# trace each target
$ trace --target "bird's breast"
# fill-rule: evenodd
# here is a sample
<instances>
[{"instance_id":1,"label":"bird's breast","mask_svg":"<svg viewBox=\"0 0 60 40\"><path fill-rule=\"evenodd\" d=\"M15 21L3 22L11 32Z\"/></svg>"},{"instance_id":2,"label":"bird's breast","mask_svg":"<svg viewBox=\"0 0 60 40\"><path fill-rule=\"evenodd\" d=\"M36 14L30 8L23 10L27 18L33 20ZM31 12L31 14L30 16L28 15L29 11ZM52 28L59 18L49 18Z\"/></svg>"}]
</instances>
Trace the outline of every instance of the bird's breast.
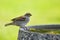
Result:
<instances>
[{"instance_id":1,"label":"bird's breast","mask_svg":"<svg viewBox=\"0 0 60 40\"><path fill-rule=\"evenodd\" d=\"M29 17L26 17L26 20L24 21L29 22L30 18L29 20Z\"/></svg>"}]
</instances>

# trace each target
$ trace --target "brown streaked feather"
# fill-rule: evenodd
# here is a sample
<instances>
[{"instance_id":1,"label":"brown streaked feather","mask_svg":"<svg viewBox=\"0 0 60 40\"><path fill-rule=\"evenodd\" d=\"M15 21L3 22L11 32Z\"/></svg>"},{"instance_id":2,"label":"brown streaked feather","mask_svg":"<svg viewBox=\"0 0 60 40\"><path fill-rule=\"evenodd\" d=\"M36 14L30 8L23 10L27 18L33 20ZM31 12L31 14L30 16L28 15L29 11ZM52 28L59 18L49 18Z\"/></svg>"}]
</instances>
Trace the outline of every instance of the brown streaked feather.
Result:
<instances>
[{"instance_id":1,"label":"brown streaked feather","mask_svg":"<svg viewBox=\"0 0 60 40\"><path fill-rule=\"evenodd\" d=\"M13 21L25 21L26 18L23 16L18 17L11 20Z\"/></svg>"}]
</instances>

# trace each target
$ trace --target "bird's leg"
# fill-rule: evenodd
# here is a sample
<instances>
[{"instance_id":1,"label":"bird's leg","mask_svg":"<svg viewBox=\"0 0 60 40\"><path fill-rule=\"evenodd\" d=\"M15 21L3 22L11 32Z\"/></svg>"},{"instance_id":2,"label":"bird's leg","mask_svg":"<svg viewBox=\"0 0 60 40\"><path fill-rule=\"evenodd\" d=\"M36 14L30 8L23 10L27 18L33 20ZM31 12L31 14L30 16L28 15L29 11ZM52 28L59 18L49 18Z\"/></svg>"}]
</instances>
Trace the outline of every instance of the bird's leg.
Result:
<instances>
[{"instance_id":1,"label":"bird's leg","mask_svg":"<svg viewBox=\"0 0 60 40\"><path fill-rule=\"evenodd\" d=\"M22 29L27 30L27 27L25 26L21 26L21 28L24 28Z\"/></svg>"}]
</instances>

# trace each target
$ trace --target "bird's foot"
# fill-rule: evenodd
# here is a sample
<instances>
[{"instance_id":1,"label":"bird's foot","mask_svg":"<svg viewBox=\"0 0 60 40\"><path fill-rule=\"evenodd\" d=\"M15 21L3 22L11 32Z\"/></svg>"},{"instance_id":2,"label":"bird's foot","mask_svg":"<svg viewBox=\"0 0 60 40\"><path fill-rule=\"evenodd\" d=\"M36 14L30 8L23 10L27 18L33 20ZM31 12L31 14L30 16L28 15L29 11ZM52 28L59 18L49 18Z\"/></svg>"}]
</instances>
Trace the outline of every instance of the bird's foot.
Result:
<instances>
[{"instance_id":1,"label":"bird's foot","mask_svg":"<svg viewBox=\"0 0 60 40\"><path fill-rule=\"evenodd\" d=\"M21 27L22 29L27 30L29 29L26 27Z\"/></svg>"}]
</instances>

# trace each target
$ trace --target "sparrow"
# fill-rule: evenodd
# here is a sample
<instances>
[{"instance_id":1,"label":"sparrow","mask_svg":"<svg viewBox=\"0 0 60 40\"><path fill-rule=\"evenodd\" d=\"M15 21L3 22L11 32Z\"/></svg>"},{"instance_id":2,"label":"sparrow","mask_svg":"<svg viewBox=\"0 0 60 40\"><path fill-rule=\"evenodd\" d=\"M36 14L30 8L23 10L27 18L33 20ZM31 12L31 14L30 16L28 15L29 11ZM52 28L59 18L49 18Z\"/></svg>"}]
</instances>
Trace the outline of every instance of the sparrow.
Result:
<instances>
[{"instance_id":1,"label":"sparrow","mask_svg":"<svg viewBox=\"0 0 60 40\"><path fill-rule=\"evenodd\" d=\"M7 24L5 24L5 26L14 25L22 27L26 27L24 26L30 21L30 17L33 15L30 13L26 13L25 15L18 17L11 19L12 22Z\"/></svg>"}]
</instances>

